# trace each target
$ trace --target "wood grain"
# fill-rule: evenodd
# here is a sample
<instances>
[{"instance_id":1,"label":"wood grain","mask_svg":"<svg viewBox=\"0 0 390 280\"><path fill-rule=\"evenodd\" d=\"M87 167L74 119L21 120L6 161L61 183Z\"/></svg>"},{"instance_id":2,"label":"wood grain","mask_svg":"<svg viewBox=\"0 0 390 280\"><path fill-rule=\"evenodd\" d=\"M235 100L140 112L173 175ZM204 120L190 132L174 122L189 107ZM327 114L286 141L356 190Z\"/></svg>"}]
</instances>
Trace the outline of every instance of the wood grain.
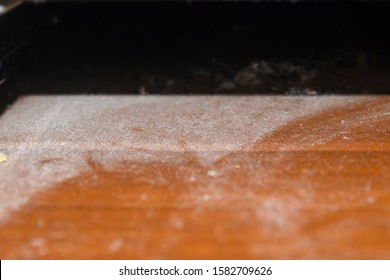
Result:
<instances>
[{"instance_id":1,"label":"wood grain","mask_svg":"<svg viewBox=\"0 0 390 280\"><path fill-rule=\"evenodd\" d=\"M14 185L30 195L23 202L3 211L3 221L0 225L0 259L386 259L390 258L390 96L372 96L362 97L348 96L333 104L289 119L276 125L256 140L234 146L224 142L225 152L201 161L198 151L187 148L200 141L194 134L183 143L178 140L183 149L165 149L149 151L152 155L148 160L124 156L108 162L96 160L96 153L107 154L113 152L107 149L97 151L92 148L82 150L88 168L75 176L56 181L33 192L29 192L27 180ZM302 103L315 103L321 98L335 98L330 96L318 97L279 97L273 100L259 96L255 99L269 104L269 109L256 116L244 111L236 116L243 119L245 114L252 116L241 124L264 121L264 115L271 116L276 109L271 104L283 102L293 110L299 110ZM13 133L11 137L0 139L5 151L11 154L6 165L1 164L0 168L10 172L12 164L12 146L29 138L17 139ZM43 167L55 163L58 158L44 158L34 163L42 172L34 173L33 180L47 180L42 177ZM16 200L24 194L11 192L8 182L0 188L1 197ZM206 97L200 103L222 106L228 97L219 97L216 103L208 102ZM199 120L206 115L205 110L193 107L195 119ZM247 106L240 97L228 106ZM130 133L143 133L147 126L138 125ZM54 114L50 126L58 128L58 114ZM226 127L227 135L233 135L235 127L231 124ZM153 114L152 107L148 107L145 114ZM11 112L1 118L11 119ZM172 116L179 113L170 107ZM210 123L214 119L206 118L205 123ZM108 114L101 122L108 122ZM160 130L162 143L165 136ZM65 148L74 153L70 145ZM45 176L60 176L56 173ZM51 141L57 139L53 133ZM164 117L157 116L164 123Z\"/></svg>"}]
</instances>

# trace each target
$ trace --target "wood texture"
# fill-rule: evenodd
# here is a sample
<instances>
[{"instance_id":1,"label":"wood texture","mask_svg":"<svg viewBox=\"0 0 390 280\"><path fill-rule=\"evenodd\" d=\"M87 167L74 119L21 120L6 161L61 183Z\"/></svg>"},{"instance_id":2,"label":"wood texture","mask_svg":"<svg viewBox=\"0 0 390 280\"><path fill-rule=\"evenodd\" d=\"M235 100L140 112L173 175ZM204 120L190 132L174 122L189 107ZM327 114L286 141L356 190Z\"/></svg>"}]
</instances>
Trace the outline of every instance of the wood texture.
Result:
<instances>
[{"instance_id":1,"label":"wood texture","mask_svg":"<svg viewBox=\"0 0 390 280\"><path fill-rule=\"evenodd\" d=\"M125 109L113 110L127 101L114 102L116 96L101 100L75 97L33 97L21 99L0 120L0 152L7 154L9 161L0 164L0 189L2 202L0 232L0 259L383 259L390 259L390 96L254 97L136 97L120 97L132 100ZM49 105L35 124L51 117L42 131L38 125L28 132L28 113L42 103ZM63 109L79 111L82 123L70 121ZM92 106L97 110L85 112L76 106ZM86 164L79 165L75 154L80 153ZM96 125L94 135L88 134L87 127ZM186 118L185 125L178 120L179 116ZM145 118L125 120L136 115ZM267 122L272 124L266 129L261 128ZM74 174L75 167L83 171ZM216 118L223 122L216 125ZM99 146L103 140L108 142Z\"/></svg>"}]
</instances>

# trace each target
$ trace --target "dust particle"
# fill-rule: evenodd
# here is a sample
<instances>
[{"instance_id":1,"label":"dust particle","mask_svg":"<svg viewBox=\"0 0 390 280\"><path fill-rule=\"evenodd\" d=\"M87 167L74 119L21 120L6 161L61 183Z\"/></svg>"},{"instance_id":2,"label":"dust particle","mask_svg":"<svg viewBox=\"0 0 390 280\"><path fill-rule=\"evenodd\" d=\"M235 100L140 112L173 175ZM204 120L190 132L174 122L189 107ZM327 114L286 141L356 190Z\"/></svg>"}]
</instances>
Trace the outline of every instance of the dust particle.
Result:
<instances>
[{"instance_id":1,"label":"dust particle","mask_svg":"<svg viewBox=\"0 0 390 280\"><path fill-rule=\"evenodd\" d=\"M7 156L4 154L0 153L0 163L5 162L8 160Z\"/></svg>"},{"instance_id":2,"label":"dust particle","mask_svg":"<svg viewBox=\"0 0 390 280\"><path fill-rule=\"evenodd\" d=\"M208 176L212 177L216 177L218 174L218 172L214 170L210 170L207 172Z\"/></svg>"}]
</instances>

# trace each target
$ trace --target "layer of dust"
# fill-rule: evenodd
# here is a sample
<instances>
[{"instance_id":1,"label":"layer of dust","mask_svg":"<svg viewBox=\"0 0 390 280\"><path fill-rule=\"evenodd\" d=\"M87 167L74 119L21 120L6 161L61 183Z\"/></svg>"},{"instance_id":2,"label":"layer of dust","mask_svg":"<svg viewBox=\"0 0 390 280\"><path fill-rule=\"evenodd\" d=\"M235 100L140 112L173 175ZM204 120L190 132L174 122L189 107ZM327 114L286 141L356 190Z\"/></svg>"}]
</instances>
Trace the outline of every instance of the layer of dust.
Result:
<instances>
[{"instance_id":1,"label":"layer of dust","mask_svg":"<svg viewBox=\"0 0 390 280\"><path fill-rule=\"evenodd\" d=\"M4 218L6 209L15 209L26 202L31 195L37 191L89 171L91 161L108 169L123 161L149 162L154 161L180 165L184 153L191 155L200 165L208 169L209 186L214 185L213 179L220 181L224 178L224 173L236 167L225 166L216 171L212 165L219 159L227 154L252 145L282 126L305 117L311 117L331 109L342 108L377 98L375 97L323 96L308 97L294 96L187 96L183 97L175 96L30 96L21 98L0 118L0 148L8 157L8 161L0 165L0 218ZM319 140L324 139L328 136L318 133ZM294 148L293 142L289 148Z\"/></svg>"}]
</instances>

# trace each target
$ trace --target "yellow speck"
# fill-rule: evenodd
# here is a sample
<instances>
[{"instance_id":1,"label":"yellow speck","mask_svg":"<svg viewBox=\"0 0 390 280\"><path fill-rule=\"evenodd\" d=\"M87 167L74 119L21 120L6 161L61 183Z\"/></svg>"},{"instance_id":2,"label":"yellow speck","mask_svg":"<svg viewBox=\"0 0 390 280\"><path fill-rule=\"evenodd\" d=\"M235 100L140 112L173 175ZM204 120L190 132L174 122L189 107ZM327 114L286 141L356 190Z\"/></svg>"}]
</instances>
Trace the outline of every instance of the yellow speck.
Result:
<instances>
[{"instance_id":1,"label":"yellow speck","mask_svg":"<svg viewBox=\"0 0 390 280\"><path fill-rule=\"evenodd\" d=\"M7 156L4 154L0 153L0 163L7 161Z\"/></svg>"}]
</instances>

